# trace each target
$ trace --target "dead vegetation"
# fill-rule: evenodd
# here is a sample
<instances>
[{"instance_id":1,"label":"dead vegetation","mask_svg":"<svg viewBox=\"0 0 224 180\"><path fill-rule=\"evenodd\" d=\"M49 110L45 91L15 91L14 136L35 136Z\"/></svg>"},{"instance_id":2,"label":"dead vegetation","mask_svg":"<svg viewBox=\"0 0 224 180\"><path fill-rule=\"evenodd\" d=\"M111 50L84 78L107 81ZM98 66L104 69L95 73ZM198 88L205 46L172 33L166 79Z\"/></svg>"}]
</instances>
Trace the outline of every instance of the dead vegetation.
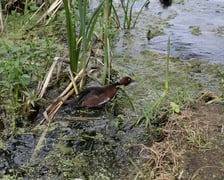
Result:
<instances>
[{"instance_id":1,"label":"dead vegetation","mask_svg":"<svg viewBox=\"0 0 224 180\"><path fill-rule=\"evenodd\" d=\"M140 156L147 160L144 166L144 177L147 173L147 178L160 180L177 179L220 179L224 178L224 168L223 164L224 160L224 155L223 151L224 145L224 103L218 103L206 104L204 100L213 99L216 97L211 93L206 93L199 98L192 104L187 106L178 114L172 114L163 128L163 132L166 136L164 140L160 142L155 142L151 148L144 145L140 145L141 149Z\"/></svg>"}]
</instances>

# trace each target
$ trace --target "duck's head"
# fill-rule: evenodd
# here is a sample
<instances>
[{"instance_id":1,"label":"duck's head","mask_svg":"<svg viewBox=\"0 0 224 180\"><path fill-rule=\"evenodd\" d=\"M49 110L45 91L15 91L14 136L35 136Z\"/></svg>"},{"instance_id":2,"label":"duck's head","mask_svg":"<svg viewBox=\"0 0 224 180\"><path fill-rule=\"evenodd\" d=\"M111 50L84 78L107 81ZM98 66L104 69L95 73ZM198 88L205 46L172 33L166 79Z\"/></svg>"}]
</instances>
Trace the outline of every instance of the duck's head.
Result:
<instances>
[{"instance_id":1,"label":"duck's head","mask_svg":"<svg viewBox=\"0 0 224 180\"><path fill-rule=\"evenodd\" d=\"M126 86L130 84L132 82L134 82L134 80L127 76L123 77L121 80L120 78L119 85L123 85Z\"/></svg>"}]
</instances>

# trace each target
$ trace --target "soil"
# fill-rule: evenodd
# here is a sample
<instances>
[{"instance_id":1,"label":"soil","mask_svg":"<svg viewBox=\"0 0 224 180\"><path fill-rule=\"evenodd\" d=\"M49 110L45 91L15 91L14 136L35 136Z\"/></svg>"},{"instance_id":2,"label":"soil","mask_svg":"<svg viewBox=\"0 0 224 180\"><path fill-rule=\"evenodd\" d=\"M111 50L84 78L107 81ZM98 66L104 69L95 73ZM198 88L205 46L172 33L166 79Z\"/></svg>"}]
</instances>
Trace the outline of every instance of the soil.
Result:
<instances>
[{"instance_id":1,"label":"soil","mask_svg":"<svg viewBox=\"0 0 224 180\"><path fill-rule=\"evenodd\" d=\"M204 104L199 104L195 109L189 110L190 115L190 122L197 123L198 127L204 135L205 139L205 143L209 146L205 148L198 146L193 146L183 154L185 176L194 179L209 179L207 180L216 179L224 179L224 104L218 103L213 104L208 105Z\"/></svg>"},{"instance_id":2,"label":"soil","mask_svg":"<svg viewBox=\"0 0 224 180\"><path fill-rule=\"evenodd\" d=\"M168 122L163 129L164 133L166 134L166 138L161 142L156 143L151 147L143 147L142 151L148 151L151 155L148 162L151 167L150 179L195 179L212 180L210 179L219 180L224 179L224 102L219 102L208 104L204 102L211 98L211 94L204 95L193 103L189 104L178 114L174 114L170 116Z\"/></svg>"}]
</instances>

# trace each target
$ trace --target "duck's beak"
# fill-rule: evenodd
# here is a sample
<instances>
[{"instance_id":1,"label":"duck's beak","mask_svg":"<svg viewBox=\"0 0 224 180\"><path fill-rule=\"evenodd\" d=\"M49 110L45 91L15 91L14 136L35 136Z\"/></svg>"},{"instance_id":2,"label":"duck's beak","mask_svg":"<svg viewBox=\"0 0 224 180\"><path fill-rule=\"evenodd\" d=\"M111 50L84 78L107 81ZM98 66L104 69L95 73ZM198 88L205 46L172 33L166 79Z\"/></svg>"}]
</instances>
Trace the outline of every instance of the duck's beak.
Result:
<instances>
[{"instance_id":1,"label":"duck's beak","mask_svg":"<svg viewBox=\"0 0 224 180\"><path fill-rule=\"evenodd\" d=\"M132 79L131 82L131 83L136 82L136 81Z\"/></svg>"}]
</instances>

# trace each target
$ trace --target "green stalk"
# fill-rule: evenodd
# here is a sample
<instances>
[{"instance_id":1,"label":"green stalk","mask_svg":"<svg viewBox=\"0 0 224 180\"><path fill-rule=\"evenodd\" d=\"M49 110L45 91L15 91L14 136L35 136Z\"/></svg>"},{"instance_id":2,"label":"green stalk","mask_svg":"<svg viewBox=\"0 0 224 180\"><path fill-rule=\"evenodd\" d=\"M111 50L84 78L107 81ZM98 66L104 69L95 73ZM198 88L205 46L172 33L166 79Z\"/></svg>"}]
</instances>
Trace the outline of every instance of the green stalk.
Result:
<instances>
[{"instance_id":1,"label":"green stalk","mask_svg":"<svg viewBox=\"0 0 224 180\"><path fill-rule=\"evenodd\" d=\"M133 24L133 28L134 28L136 24L139 17L143 10L146 5L147 4L151 1L147 0L141 8L137 15Z\"/></svg>"},{"instance_id":2,"label":"green stalk","mask_svg":"<svg viewBox=\"0 0 224 180\"><path fill-rule=\"evenodd\" d=\"M130 6L129 16L127 24L127 28L130 29L131 27L132 15L133 7L136 1L134 0L132 3L131 8Z\"/></svg>"},{"instance_id":3,"label":"green stalk","mask_svg":"<svg viewBox=\"0 0 224 180\"><path fill-rule=\"evenodd\" d=\"M86 39L86 43L87 49L91 40L94 29L99 16L105 1L106 0L103 0L100 4L96 9L91 17L90 22L89 20L88 26L86 30L86 37L87 37Z\"/></svg>"},{"instance_id":4,"label":"green stalk","mask_svg":"<svg viewBox=\"0 0 224 180\"><path fill-rule=\"evenodd\" d=\"M126 25L128 21L128 12L129 0L127 0L126 5L124 4L124 0L121 0L122 10L123 8L124 13L124 17L123 28L126 28Z\"/></svg>"},{"instance_id":5,"label":"green stalk","mask_svg":"<svg viewBox=\"0 0 224 180\"><path fill-rule=\"evenodd\" d=\"M104 29L104 62L103 81L104 85L106 83L106 79L109 71L109 63L110 65L109 61L110 57L109 46L108 29L109 21L109 8L110 0L106 0L105 2L104 13L104 20L105 24ZM109 78L111 77L109 76L108 76Z\"/></svg>"},{"instance_id":6,"label":"green stalk","mask_svg":"<svg viewBox=\"0 0 224 180\"><path fill-rule=\"evenodd\" d=\"M167 95L169 88L169 71L170 57L170 37L168 38L167 51L167 60L166 67L165 82L165 91Z\"/></svg>"},{"instance_id":7,"label":"green stalk","mask_svg":"<svg viewBox=\"0 0 224 180\"><path fill-rule=\"evenodd\" d=\"M25 3L24 14L26 15L28 12L28 0L26 0Z\"/></svg>"},{"instance_id":8,"label":"green stalk","mask_svg":"<svg viewBox=\"0 0 224 180\"><path fill-rule=\"evenodd\" d=\"M131 106L135 113L136 115L137 113L137 111L135 106L131 98L125 90L124 87L120 87L120 89L124 94L127 98L127 99L129 102L129 103Z\"/></svg>"},{"instance_id":9,"label":"green stalk","mask_svg":"<svg viewBox=\"0 0 224 180\"><path fill-rule=\"evenodd\" d=\"M120 28L120 22L118 14L113 4L112 5L112 9L115 16L115 18L118 23L118 24Z\"/></svg>"},{"instance_id":10,"label":"green stalk","mask_svg":"<svg viewBox=\"0 0 224 180\"><path fill-rule=\"evenodd\" d=\"M66 14L66 24L67 34L68 42L69 52L70 64L72 72L77 72L78 62L79 51L76 47L76 37L75 28L72 22L71 14L69 9L68 0L63 0L63 2Z\"/></svg>"},{"instance_id":11,"label":"green stalk","mask_svg":"<svg viewBox=\"0 0 224 180\"><path fill-rule=\"evenodd\" d=\"M86 22L85 24L86 20L86 14L87 0L79 0L78 3L80 23L80 32L79 34L82 39L82 49L81 64L80 69L84 68L84 72L86 68L86 56L85 56L87 51L86 48L87 48L86 45Z\"/></svg>"},{"instance_id":12,"label":"green stalk","mask_svg":"<svg viewBox=\"0 0 224 180\"><path fill-rule=\"evenodd\" d=\"M129 8L130 2L130 0L127 0L125 5L125 1L124 0L120 0L121 4L124 14L123 28L126 29L124 28L131 29L129 28L134 28L136 24L138 19L144 8L149 2L149 0L146 0L145 2L140 9L140 11L138 12L133 24L134 25L131 25L133 20L133 8L136 1L137 0L133 0L131 5ZM119 17L116 14L114 15L117 17ZM113 11L116 12L116 10Z\"/></svg>"}]
</instances>

